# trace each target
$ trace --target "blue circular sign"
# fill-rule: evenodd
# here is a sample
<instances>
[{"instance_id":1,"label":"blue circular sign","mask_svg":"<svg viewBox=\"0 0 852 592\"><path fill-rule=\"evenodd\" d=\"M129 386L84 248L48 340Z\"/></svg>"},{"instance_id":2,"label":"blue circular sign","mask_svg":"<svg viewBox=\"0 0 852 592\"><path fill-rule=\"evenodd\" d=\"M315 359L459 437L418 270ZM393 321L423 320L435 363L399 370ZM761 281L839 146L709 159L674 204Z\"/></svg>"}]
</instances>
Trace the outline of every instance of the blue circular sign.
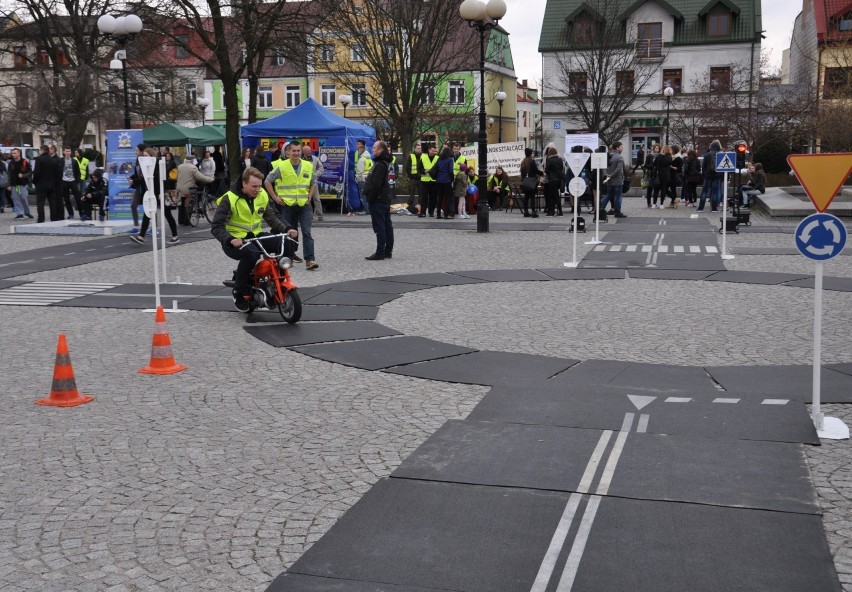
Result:
<instances>
[{"instance_id":1,"label":"blue circular sign","mask_svg":"<svg viewBox=\"0 0 852 592\"><path fill-rule=\"evenodd\" d=\"M802 255L810 259L820 261L830 259L840 254L846 244L847 236L847 231L841 220L833 215L822 213L815 213L802 220L795 231L795 239L796 247Z\"/></svg>"}]
</instances>

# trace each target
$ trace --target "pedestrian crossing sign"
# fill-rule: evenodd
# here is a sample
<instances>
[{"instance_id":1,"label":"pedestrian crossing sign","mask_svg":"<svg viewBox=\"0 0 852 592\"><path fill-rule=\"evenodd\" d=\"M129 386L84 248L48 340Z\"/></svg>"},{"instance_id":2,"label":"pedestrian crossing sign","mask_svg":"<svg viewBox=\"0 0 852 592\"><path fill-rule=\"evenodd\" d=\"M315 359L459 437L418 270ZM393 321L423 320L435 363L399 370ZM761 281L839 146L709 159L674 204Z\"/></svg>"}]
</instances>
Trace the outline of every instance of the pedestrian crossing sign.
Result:
<instances>
[{"instance_id":1,"label":"pedestrian crossing sign","mask_svg":"<svg viewBox=\"0 0 852 592\"><path fill-rule=\"evenodd\" d=\"M716 172L725 173L731 173L736 171L736 152L716 152Z\"/></svg>"}]
</instances>

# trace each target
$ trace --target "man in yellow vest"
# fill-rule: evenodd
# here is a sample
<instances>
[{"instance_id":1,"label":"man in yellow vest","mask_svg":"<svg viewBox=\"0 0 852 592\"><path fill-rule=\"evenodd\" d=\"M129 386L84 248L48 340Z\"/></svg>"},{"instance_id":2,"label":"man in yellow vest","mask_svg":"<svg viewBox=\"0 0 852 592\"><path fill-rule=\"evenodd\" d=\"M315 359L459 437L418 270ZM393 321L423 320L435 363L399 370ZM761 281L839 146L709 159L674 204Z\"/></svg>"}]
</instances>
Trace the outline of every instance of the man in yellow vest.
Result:
<instances>
[{"instance_id":1,"label":"man in yellow vest","mask_svg":"<svg viewBox=\"0 0 852 592\"><path fill-rule=\"evenodd\" d=\"M460 170L460 164L467 164L467 157L460 153L460 145L457 141L452 144L453 158L454 163L453 168L453 179L457 176Z\"/></svg>"},{"instance_id":2,"label":"man in yellow vest","mask_svg":"<svg viewBox=\"0 0 852 592\"><path fill-rule=\"evenodd\" d=\"M77 163L79 168L79 177L80 195L84 194L89 174L88 169L89 160L83 156L82 152L79 148L74 151L74 159Z\"/></svg>"},{"instance_id":3,"label":"man in yellow vest","mask_svg":"<svg viewBox=\"0 0 852 592\"><path fill-rule=\"evenodd\" d=\"M307 270L315 270L319 267L315 259L314 243L311 232L312 212L310 197L316 183L313 173L313 167L310 161L302 160L301 142L291 141L282 153L288 156L287 160L279 159L272 163L272 169L265 179L265 185L270 197L279 205L284 222L295 228L299 228L303 238L303 253Z\"/></svg>"},{"instance_id":4,"label":"man in yellow vest","mask_svg":"<svg viewBox=\"0 0 852 592\"><path fill-rule=\"evenodd\" d=\"M366 150L364 141L359 139L356 143L355 164L355 177L359 192L359 196L361 203L361 210L356 213L359 215L364 215L369 214L369 206L364 195L364 191L366 179L373 167L373 161L370 155Z\"/></svg>"},{"instance_id":5,"label":"man in yellow vest","mask_svg":"<svg viewBox=\"0 0 852 592\"><path fill-rule=\"evenodd\" d=\"M409 161L407 164L406 169L409 186L409 211L418 215L420 215L422 209L420 204L421 200L421 180L424 174L422 159L422 148L419 143L414 146L413 152L409 156Z\"/></svg>"},{"instance_id":6,"label":"man in yellow vest","mask_svg":"<svg viewBox=\"0 0 852 592\"><path fill-rule=\"evenodd\" d=\"M254 238L268 234L262 232L262 223L266 222L275 233L288 233L291 238L298 239L298 232L288 224L280 220L263 187L264 176L257 168L247 167L241 178L241 188L238 192L228 191L220 198L211 225L211 233L222 245L224 253L229 257L239 261L234 277L233 297L236 308L241 311L249 311L251 296L249 281L252 269L261 255L260 249L253 243L241 249L244 239ZM279 251L281 238L275 237L264 240L264 246L270 253Z\"/></svg>"},{"instance_id":7,"label":"man in yellow vest","mask_svg":"<svg viewBox=\"0 0 852 592\"><path fill-rule=\"evenodd\" d=\"M436 180L428 172L437 164L438 158L438 154L437 147L433 145L429 147L428 154L421 154L421 160L423 171L421 178L421 210L418 217L425 217L428 211L429 217L434 217L434 213L437 206L438 196L438 188Z\"/></svg>"}]
</instances>

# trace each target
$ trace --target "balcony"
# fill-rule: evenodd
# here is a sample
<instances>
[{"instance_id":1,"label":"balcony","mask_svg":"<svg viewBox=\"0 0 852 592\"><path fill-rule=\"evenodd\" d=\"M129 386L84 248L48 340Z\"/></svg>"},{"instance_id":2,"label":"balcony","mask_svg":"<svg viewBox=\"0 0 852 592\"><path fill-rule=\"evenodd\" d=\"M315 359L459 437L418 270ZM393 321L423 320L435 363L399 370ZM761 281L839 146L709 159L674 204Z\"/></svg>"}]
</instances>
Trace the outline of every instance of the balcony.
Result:
<instances>
[{"instance_id":1,"label":"balcony","mask_svg":"<svg viewBox=\"0 0 852 592\"><path fill-rule=\"evenodd\" d=\"M664 58L663 51L665 47L665 44L662 38L657 38L653 39L641 39L636 41L635 48L636 59L641 60L661 60Z\"/></svg>"}]
</instances>

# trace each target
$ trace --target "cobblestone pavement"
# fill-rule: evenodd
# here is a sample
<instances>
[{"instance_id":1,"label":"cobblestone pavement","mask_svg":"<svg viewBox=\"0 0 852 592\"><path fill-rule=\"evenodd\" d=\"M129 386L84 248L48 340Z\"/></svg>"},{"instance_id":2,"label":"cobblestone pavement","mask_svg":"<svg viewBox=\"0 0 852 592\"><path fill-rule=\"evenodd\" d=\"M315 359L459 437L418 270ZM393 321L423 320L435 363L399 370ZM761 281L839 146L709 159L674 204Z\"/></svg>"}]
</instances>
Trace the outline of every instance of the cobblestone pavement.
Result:
<instances>
[{"instance_id":1,"label":"cobblestone pavement","mask_svg":"<svg viewBox=\"0 0 852 592\"><path fill-rule=\"evenodd\" d=\"M235 313L190 312L167 317L175 355L189 370L166 377L137 374L149 357L154 315L142 311L0 306L0 319L7 362L0 377L4 401L0 467L0 591L261 591L324 533L378 479L388 474L447 419L465 417L486 392L484 387L437 382L344 367L266 345L243 331L243 317ZM805 289L741 284L629 279L457 286L410 293L382 307L378 321L410 333L482 348L573 357L685 364L762 364L799 362L809 357L811 293ZM370 229L349 224L314 228L320 271L295 270L295 281L302 286L386 275L472 269L558 268L572 257L570 234L544 229L569 217L526 219L542 232L500 230L500 223L523 221L518 214L493 213L488 236L469 230L420 229L416 220L399 220L393 261L364 262L374 243ZM846 590L852 592L852 482L848 440L806 449L823 508L826 531ZM137 255L15 278L51 281L152 283L151 252L141 247ZM233 266L213 241L186 242L168 250L170 277L211 285L230 275ZM66 333L79 391L95 396L93 403L70 409L41 408L32 403L50 390L57 334ZM843 310L849 310L850 294L825 292L824 360L852 362ZM800 256L739 256L727 262L729 269L812 272ZM8 235L9 213L0 215L0 254L90 239L82 238ZM789 235L754 233L729 236L727 245L789 247L795 221L774 222L754 215L754 224L789 227ZM627 199L627 214L672 218L690 216L690 210L645 210L644 200ZM852 257L839 257L826 266L826 274L852 277ZM852 424L852 406L832 405L823 410Z\"/></svg>"}]
</instances>

